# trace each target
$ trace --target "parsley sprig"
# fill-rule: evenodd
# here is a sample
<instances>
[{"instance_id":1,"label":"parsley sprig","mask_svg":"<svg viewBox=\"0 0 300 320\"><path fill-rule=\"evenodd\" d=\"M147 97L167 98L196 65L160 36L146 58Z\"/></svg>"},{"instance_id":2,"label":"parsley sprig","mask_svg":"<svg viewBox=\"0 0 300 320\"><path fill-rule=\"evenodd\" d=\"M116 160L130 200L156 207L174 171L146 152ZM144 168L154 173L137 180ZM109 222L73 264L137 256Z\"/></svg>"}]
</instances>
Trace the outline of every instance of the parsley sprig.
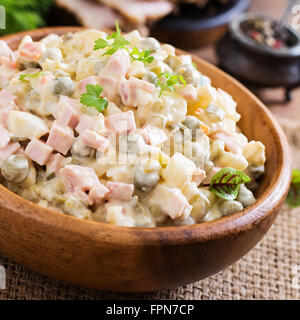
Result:
<instances>
[{"instance_id":1,"label":"parsley sprig","mask_svg":"<svg viewBox=\"0 0 300 320\"><path fill-rule=\"evenodd\" d=\"M162 92L166 90L170 90L172 92L176 91L175 90L174 86L186 86L186 82L183 76L181 75L173 75L167 72L163 72L158 75L155 81L156 86L157 86L161 89L160 92L159 96L161 96Z\"/></svg>"},{"instance_id":2,"label":"parsley sprig","mask_svg":"<svg viewBox=\"0 0 300 320\"><path fill-rule=\"evenodd\" d=\"M124 49L128 51L129 50L125 47L131 43L125 39L121 34L121 30L119 27L118 21L116 21L116 31L111 34L106 38L109 39L114 39L113 43L111 44L106 40L102 38L97 39L95 42L94 46L94 50L108 48L104 54L102 55L111 55L120 49Z\"/></svg>"},{"instance_id":3,"label":"parsley sprig","mask_svg":"<svg viewBox=\"0 0 300 320\"><path fill-rule=\"evenodd\" d=\"M292 174L292 179L290 188L286 201L289 206L293 208L296 207L300 206L300 170L296 169L293 169Z\"/></svg>"},{"instance_id":4,"label":"parsley sprig","mask_svg":"<svg viewBox=\"0 0 300 320\"><path fill-rule=\"evenodd\" d=\"M222 169L215 174L211 180L209 187L209 191L215 194L219 197L226 200L233 200L237 198L240 187L240 185L251 181L250 177L249 177L244 173L231 167L227 167Z\"/></svg>"},{"instance_id":5,"label":"parsley sprig","mask_svg":"<svg viewBox=\"0 0 300 320\"><path fill-rule=\"evenodd\" d=\"M148 49L141 51L136 47L135 46L132 50L132 52L130 54L131 58L134 60L142 61L144 63L151 63L154 59L153 55L152 57L151 55L150 57L151 51L152 50Z\"/></svg>"},{"instance_id":6,"label":"parsley sprig","mask_svg":"<svg viewBox=\"0 0 300 320\"><path fill-rule=\"evenodd\" d=\"M86 87L86 92L81 95L80 100L81 103L86 106L95 108L98 112L100 112L104 111L107 107L108 103L106 99L100 97L101 93L102 93L103 89L100 85L96 84L97 85L88 84Z\"/></svg>"}]
</instances>

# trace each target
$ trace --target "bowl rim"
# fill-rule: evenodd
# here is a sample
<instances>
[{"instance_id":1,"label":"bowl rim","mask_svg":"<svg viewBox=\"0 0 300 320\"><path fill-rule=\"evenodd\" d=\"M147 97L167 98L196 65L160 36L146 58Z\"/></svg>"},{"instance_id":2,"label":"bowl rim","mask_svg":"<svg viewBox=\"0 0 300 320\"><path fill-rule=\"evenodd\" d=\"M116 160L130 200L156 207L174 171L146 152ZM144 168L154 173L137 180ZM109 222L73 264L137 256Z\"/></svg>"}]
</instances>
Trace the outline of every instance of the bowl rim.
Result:
<instances>
[{"instance_id":1,"label":"bowl rim","mask_svg":"<svg viewBox=\"0 0 300 320\"><path fill-rule=\"evenodd\" d=\"M236 80L215 66L204 60L190 53L188 53L196 63L198 62L221 76L233 85L241 90L255 102L266 116L272 127L271 133L276 141L280 170L276 170L277 174L272 179L269 185L259 198L249 207L239 212L231 214L216 220L187 226L174 226L147 228L116 226L101 222L84 220L58 212L52 209L42 207L14 193L2 185L0 185L0 192L4 195L5 203L5 208L10 211L46 225L51 225L71 233L78 233L85 237L93 240L98 239L105 240L105 237L109 237L109 242L113 242L120 245L137 246L142 245L161 246L164 238L164 245L192 244L193 243L219 239L229 235L234 235L238 233L247 231L274 212L274 208L281 204L288 191L291 178L291 163L288 143L282 129L272 114L256 96ZM6 36L0 38L8 43L20 40L25 35L29 35L36 38L43 37L51 33L55 33L61 35L68 32L76 32L88 28L78 27L47 27L13 34ZM176 48L176 52L180 54L188 54L184 51ZM144 239L144 241L137 242L134 234L140 236L136 239ZM279 194L273 197L272 194Z\"/></svg>"}]
</instances>

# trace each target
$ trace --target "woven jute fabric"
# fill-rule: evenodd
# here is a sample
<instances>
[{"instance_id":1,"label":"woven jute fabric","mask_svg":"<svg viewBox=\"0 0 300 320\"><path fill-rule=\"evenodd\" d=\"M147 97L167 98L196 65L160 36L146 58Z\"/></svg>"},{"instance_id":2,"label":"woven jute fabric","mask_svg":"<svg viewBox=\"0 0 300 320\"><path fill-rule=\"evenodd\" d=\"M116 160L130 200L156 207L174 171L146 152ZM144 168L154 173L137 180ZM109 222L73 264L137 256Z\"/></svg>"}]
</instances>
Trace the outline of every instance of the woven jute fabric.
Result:
<instances>
[{"instance_id":1,"label":"woven jute fabric","mask_svg":"<svg viewBox=\"0 0 300 320\"><path fill-rule=\"evenodd\" d=\"M181 300L186 299L300 299L300 293L300 275L300 209L290 209L285 205L268 233L258 245L243 258L225 270L204 280L183 287L151 293L137 294L125 294L104 292L76 287L53 280L37 274L5 257L0 255L0 264L6 268L6 275L7 279L6 290L0 290L0 299L177 299ZM287 134L292 150L294 165L300 169L300 120L279 120ZM297 265L299 270L297 280Z\"/></svg>"}]
</instances>

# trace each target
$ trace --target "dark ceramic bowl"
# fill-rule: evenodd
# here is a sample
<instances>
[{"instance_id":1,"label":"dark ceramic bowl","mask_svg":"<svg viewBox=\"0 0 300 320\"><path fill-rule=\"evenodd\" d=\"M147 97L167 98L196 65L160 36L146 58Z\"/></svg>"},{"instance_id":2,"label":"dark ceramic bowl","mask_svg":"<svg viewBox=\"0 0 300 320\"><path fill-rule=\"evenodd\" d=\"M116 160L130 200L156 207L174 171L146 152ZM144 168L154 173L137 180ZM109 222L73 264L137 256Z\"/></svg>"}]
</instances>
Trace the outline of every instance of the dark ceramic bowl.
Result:
<instances>
[{"instance_id":1,"label":"dark ceramic bowl","mask_svg":"<svg viewBox=\"0 0 300 320\"><path fill-rule=\"evenodd\" d=\"M195 48L213 43L220 39L228 29L228 25L234 17L245 11L249 6L252 0L232 0L226 5L218 7L215 11L211 12L207 10L200 9L191 4L186 4L180 8L180 15L173 14L166 17L155 24L151 30L151 34L162 42L170 43L181 48Z\"/></svg>"},{"instance_id":2,"label":"dark ceramic bowl","mask_svg":"<svg viewBox=\"0 0 300 320\"><path fill-rule=\"evenodd\" d=\"M229 31L217 44L216 50L219 60L219 66L243 82L252 85L260 87L285 87L289 90L300 85L300 37L298 33L288 26L284 27L288 34L289 47L280 50L274 49L258 44L248 37L243 29L244 23L254 19L263 19L267 21L274 22L273 18L251 13L247 13L239 16L233 20L230 26Z\"/></svg>"}]
</instances>

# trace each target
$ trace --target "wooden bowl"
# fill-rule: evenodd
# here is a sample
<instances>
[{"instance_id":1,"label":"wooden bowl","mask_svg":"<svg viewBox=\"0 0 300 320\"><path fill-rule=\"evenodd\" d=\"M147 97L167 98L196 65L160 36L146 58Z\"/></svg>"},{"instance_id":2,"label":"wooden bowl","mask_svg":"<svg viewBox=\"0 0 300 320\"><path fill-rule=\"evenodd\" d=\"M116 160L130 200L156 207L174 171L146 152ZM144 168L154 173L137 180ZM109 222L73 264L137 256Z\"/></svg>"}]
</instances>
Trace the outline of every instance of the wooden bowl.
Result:
<instances>
[{"instance_id":1,"label":"wooden bowl","mask_svg":"<svg viewBox=\"0 0 300 320\"><path fill-rule=\"evenodd\" d=\"M214 66L196 57L192 57L198 69L211 78L214 86L219 87L231 94L238 104L238 110L242 116L239 125L248 138L262 141L266 147L266 172L257 191L258 200L250 207L240 212L227 216L215 221L189 226L155 228L156 229L120 227L97 222L85 221L44 208L25 200L0 185L0 248L1 252L19 263L37 272L62 281L82 286L104 290L129 292L150 291L179 286L202 279L222 270L239 259L258 243L268 230L276 217L285 199L290 183L291 166L288 145L282 130L270 112L258 99L238 82ZM12 48L16 48L17 44L25 34L30 34L34 39L38 39L52 32L60 34L80 29L67 27L41 29L8 36L3 38Z\"/></svg>"}]
</instances>

